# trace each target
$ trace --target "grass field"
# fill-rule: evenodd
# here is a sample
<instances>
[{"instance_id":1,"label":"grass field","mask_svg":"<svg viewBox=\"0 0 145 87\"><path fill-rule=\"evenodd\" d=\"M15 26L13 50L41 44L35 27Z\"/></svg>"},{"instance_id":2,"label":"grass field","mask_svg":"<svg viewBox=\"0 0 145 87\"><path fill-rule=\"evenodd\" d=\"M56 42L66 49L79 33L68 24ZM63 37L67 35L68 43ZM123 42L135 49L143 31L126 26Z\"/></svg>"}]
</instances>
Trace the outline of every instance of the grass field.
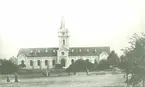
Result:
<instances>
[{"instance_id":1,"label":"grass field","mask_svg":"<svg viewBox=\"0 0 145 87\"><path fill-rule=\"evenodd\" d=\"M55 76L47 77L31 78L19 78L19 83L15 83L13 82L9 83L3 82L0 83L0 87L125 87L123 76L123 74L102 74L102 75L91 74L87 76L87 75L84 74L86 73L77 73L77 75L65 76L67 75L63 76ZM14 79L10 80L13 81L14 81Z\"/></svg>"}]
</instances>

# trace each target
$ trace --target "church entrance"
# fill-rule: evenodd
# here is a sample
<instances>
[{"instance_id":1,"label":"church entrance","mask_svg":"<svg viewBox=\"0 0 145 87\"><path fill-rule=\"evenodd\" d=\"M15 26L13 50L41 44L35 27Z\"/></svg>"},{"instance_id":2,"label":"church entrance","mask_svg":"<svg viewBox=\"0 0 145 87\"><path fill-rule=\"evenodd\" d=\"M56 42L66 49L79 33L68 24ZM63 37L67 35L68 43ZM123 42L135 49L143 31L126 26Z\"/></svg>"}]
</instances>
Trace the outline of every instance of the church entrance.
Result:
<instances>
[{"instance_id":1,"label":"church entrance","mask_svg":"<svg viewBox=\"0 0 145 87\"><path fill-rule=\"evenodd\" d=\"M66 64L66 60L65 59L61 59L61 64L64 68Z\"/></svg>"}]
</instances>

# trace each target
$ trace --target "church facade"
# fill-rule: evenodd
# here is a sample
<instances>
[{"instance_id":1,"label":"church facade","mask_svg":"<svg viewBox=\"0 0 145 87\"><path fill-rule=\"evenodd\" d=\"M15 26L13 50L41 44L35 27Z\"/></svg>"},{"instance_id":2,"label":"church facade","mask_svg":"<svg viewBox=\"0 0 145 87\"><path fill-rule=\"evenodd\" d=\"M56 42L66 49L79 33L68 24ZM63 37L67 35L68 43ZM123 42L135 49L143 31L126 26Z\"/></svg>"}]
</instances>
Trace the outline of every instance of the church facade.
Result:
<instances>
[{"instance_id":1,"label":"church facade","mask_svg":"<svg viewBox=\"0 0 145 87\"><path fill-rule=\"evenodd\" d=\"M74 62L79 59L83 59L89 61L93 63L98 62L102 59L106 59L108 56L110 52L110 48L109 46L105 47L70 47L69 44L69 34L68 29L65 28L65 25L64 20L62 20L60 29L59 30L58 37L59 43L59 47L45 48L21 48L19 51L17 56L18 60L18 65L20 64L24 64L27 66L24 68L29 69L39 69L50 68L54 68L55 64L60 64L65 68L70 67L68 66Z\"/></svg>"}]
</instances>

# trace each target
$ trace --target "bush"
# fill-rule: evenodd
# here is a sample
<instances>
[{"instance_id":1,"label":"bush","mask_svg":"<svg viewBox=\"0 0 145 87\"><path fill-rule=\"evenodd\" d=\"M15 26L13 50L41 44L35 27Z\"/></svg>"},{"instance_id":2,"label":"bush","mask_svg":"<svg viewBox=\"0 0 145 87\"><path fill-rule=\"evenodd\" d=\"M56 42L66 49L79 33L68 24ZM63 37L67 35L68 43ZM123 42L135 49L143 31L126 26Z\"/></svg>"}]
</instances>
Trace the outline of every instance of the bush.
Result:
<instances>
[{"instance_id":1,"label":"bush","mask_svg":"<svg viewBox=\"0 0 145 87\"><path fill-rule=\"evenodd\" d=\"M92 71L94 68L94 64L91 63L91 62L80 59L79 59L72 64L65 70L68 72L83 72L87 70Z\"/></svg>"},{"instance_id":2,"label":"bush","mask_svg":"<svg viewBox=\"0 0 145 87\"><path fill-rule=\"evenodd\" d=\"M21 64L20 63L19 68L25 68L27 66L25 64Z\"/></svg>"},{"instance_id":3,"label":"bush","mask_svg":"<svg viewBox=\"0 0 145 87\"><path fill-rule=\"evenodd\" d=\"M102 70L109 69L110 68L109 63L107 60L101 60L98 65L98 70Z\"/></svg>"},{"instance_id":4,"label":"bush","mask_svg":"<svg viewBox=\"0 0 145 87\"><path fill-rule=\"evenodd\" d=\"M55 69L62 69L63 68L61 64L56 64L55 67Z\"/></svg>"},{"instance_id":5,"label":"bush","mask_svg":"<svg viewBox=\"0 0 145 87\"><path fill-rule=\"evenodd\" d=\"M0 69L0 73L3 74L14 74L12 73L18 72L19 69L17 65L8 60L3 60L1 63Z\"/></svg>"}]
</instances>

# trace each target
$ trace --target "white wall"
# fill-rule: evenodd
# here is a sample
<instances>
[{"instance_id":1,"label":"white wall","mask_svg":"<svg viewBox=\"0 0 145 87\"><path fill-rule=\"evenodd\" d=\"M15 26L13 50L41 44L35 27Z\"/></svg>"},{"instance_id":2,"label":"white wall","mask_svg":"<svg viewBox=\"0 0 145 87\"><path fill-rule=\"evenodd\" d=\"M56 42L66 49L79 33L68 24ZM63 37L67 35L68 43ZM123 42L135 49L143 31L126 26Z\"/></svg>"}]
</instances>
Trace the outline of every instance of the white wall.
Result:
<instances>
[{"instance_id":1,"label":"white wall","mask_svg":"<svg viewBox=\"0 0 145 87\"><path fill-rule=\"evenodd\" d=\"M54 66L52 64L52 60L55 60L56 62L57 58L58 57L28 57L28 58L24 55L20 55L18 58L18 64L21 64L21 61L24 60L24 64L26 65L26 69L32 69L32 68L36 69L40 69L41 67L41 69L46 68L49 66L49 68L53 68ZM66 60L66 64L65 68L69 67L70 63L71 65L71 61L73 58L74 62L79 59L83 59L84 60L89 59L90 62L94 63L95 59L96 59L98 63L101 59L106 59L108 56L108 54L107 54L103 52L104 53L102 53L98 56L70 56L65 58ZM33 62L33 66L30 66L30 60L34 61ZM40 64L42 65L39 66L37 65L37 61L40 60ZM48 66L45 65L45 60L48 60ZM58 59L60 65L61 58ZM62 55L60 54L59 53L61 52L59 52L58 51L58 55Z\"/></svg>"},{"instance_id":2,"label":"white wall","mask_svg":"<svg viewBox=\"0 0 145 87\"><path fill-rule=\"evenodd\" d=\"M18 58L18 65L21 64L21 61L24 60L24 64L26 65L26 69L32 69L34 66L34 69L38 69L42 68L40 69L47 68L47 66L45 64L45 60L48 60L48 64L49 68L53 68L54 66L52 64L52 60L55 60L56 62L56 57L28 57L28 58L23 55L20 55ZM33 62L33 66L30 66L30 60L34 61ZM38 66L37 61L40 60L40 66Z\"/></svg>"}]
</instances>

